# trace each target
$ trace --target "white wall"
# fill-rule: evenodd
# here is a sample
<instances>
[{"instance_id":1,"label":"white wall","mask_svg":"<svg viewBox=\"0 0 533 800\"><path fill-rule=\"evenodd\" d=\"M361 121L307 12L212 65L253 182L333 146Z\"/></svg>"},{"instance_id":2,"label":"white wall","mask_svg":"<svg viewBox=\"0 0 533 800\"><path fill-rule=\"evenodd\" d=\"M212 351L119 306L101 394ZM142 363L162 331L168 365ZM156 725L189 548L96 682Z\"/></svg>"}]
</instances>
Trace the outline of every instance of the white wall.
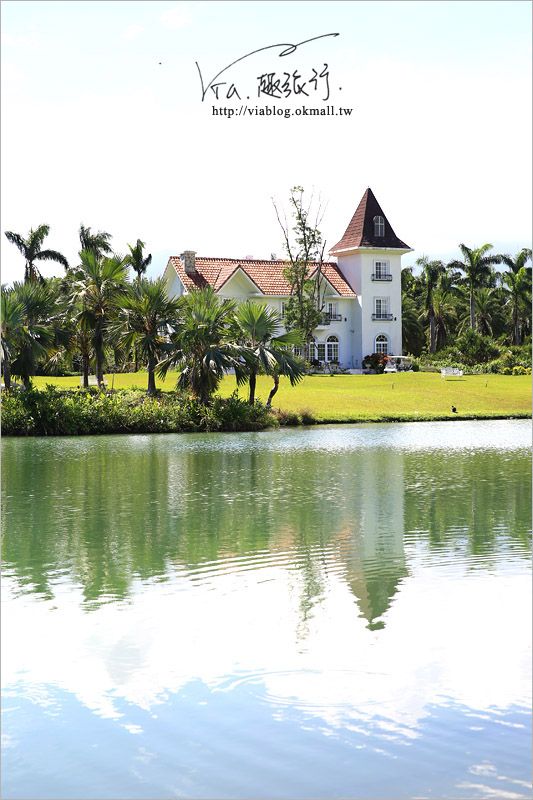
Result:
<instances>
[{"instance_id":1,"label":"white wall","mask_svg":"<svg viewBox=\"0 0 533 800\"><path fill-rule=\"evenodd\" d=\"M338 257L338 266L356 293L360 317L354 316L357 327L356 340L354 344L354 357L361 361L365 356L375 352L375 339L378 334L386 334L389 340L389 353L399 355L402 351L401 271L401 252L390 250L361 249ZM388 309L393 315L393 321L379 320L371 320L375 309L375 297L388 297ZM392 276L392 281L380 281L372 279L375 269L375 260L389 261L389 269Z\"/></svg>"}]
</instances>

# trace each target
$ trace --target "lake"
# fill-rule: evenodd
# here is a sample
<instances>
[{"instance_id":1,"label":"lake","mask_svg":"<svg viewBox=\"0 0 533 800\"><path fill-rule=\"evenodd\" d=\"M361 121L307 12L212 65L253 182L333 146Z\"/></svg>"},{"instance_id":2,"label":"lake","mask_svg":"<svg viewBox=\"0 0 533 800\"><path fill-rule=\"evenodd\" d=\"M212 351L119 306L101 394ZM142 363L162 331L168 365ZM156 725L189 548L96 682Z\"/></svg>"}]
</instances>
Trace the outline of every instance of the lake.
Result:
<instances>
[{"instance_id":1,"label":"lake","mask_svg":"<svg viewBox=\"0 0 533 800\"><path fill-rule=\"evenodd\" d=\"M526 798L531 796L531 423L527 420L315 427L241 434L162 435L2 440L3 636L3 798Z\"/></svg>"}]
</instances>

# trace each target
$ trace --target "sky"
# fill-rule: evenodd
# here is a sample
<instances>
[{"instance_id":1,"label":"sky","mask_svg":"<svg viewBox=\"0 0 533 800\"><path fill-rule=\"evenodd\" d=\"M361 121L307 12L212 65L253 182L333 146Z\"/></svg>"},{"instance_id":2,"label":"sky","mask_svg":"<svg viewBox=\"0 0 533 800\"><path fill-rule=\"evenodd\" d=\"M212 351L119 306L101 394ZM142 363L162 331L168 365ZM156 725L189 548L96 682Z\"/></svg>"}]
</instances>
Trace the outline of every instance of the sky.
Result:
<instances>
[{"instance_id":1,"label":"sky","mask_svg":"<svg viewBox=\"0 0 533 800\"><path fill-rule=\"evenodd\" d=\"M26 234L44 222L51 227L44 246L61 251L73 266L77 263L79 224L111 233L114 250L121 254L140 237L153 259L148 275L161 275L169 257L191 248L200 256L237 258L283 256L283 236L272 201L287 213L291 186L303 185L313 220L320 206L320 228L329 249L341 238L366 188L370 186L397 235L414 249L401 260L406 267L424 255L446 261L460 257L459 242L475 248L490 242L496 251L514 253L531 244L532 191L531 138L531 2L513 1L417 2L191 2L2 0L2 69L1 162L2 230ZM2 283L23 279L24 261L17 249L1 236ZM63 275L63 266L42 261L43 275ZM218 76L221 85L203 91L216 75L238 59L243 59Z\"/></svg>"}]
</instances>

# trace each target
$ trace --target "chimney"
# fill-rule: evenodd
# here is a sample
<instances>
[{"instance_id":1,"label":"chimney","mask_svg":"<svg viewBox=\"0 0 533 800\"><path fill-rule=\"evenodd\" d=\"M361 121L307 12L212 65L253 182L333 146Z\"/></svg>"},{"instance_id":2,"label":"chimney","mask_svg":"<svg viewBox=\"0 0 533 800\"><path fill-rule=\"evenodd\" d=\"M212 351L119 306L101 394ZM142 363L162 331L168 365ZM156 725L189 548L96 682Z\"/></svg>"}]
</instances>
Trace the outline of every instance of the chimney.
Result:
<instances>
[{"instance_id":1,"label":"chimney","mask_svg":"<svg viewBox=\"0 0 533 800\"><path fill-rule=\"evenodd\" d=\"M187 275L192 275L196 274L195 257L196 251L187 250L183 252L180 256L181 263Z\"/></svg>"}]
</instances>

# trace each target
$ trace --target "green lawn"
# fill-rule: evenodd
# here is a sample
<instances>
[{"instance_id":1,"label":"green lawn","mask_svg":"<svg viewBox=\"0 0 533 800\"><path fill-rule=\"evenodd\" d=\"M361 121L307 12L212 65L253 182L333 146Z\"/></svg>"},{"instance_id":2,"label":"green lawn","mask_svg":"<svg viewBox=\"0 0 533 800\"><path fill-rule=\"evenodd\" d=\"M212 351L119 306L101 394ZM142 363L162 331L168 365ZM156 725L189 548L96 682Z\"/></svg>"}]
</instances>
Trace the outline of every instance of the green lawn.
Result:
<instances>
[{"instance_id":1,"label":"green lawn","mask_svg":"<svg viewBox=\"0 0 533 800\"><path fill-rule=\"evenodd\" d=\"M329 376L308 376L296 387L291 387L287 379L281 378L280 388L273 401L274 407L289 411L311 410L318 421L375 421L429 419L453 419L503 417L531 417L531 376L480 375L443 379L436 373L409 373L366 376L351 375ZM147 376L144 371L133 374L115 374L113 388L147 387ZM41 389L49 382L60 388L80 387L80 378L55 378L35 377L35 385ZM265 402L272 385L272 379L259 375L257 382L257 396ZM236 389L235 377L229 376L222 381L220 392L225 397ZM165 383L157 379L157 387L168 390L174 388L173 375L169 374ZM239 392L244 398L247 394L247 387L242 387ZM113 375L107 375L109 388L113 383ZM457 408L458 414L451 413L452 404Z\"/></svg>"}]
</instances>

